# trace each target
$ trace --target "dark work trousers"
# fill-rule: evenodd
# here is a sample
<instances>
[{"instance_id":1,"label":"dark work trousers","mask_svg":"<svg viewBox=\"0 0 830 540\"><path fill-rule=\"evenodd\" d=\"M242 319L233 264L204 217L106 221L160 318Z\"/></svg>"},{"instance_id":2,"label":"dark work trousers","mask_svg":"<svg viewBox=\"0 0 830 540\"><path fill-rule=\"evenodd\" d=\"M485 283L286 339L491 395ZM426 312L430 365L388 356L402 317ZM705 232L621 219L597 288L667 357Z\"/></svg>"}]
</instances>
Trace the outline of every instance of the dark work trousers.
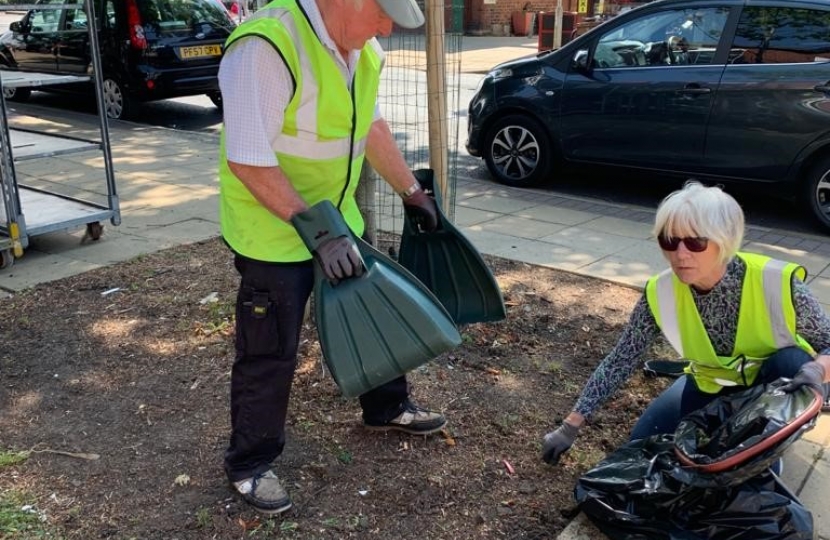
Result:
<instances>
[{"instance_id":1,"label":"dark work trousers","mask_svg":"<svg viewBox=\"0 0 830 540\"><path fill-rule=\"evenodd\" d=\"M654 435L674 433L682 418L686 415L707 405L719 396L746 390L745 386L725 387L719 393L713 394L700 391L690 375L683 375L671 386L651 402L632 430L630 440L640 439ZM778 351L765 360L753 385L770 383L782 377L792 378L803 364L814 359L810 354L797 347L788 347Z\"/></svg>"},{"instance_id":2,"label":"dark work trousers","mask_svg":"<svg viewBox=\"0 0 830 540\"><path fill-rule=\"evenodd\" d=\"M231 375L231 433L229 446L225 454L225 468L230 482L239 481L268 470L273 460L281 454L285 444L285 424L290 392L297 361L297 353L305 306L313 288L314 278L312 263L267 263L236 256L235 265L241 278L236 307L236 356ZM408 401L407 380L402 376L359 397L364 419L372 423L385 423L402 413Z\"/></svg>"}]
</instances>

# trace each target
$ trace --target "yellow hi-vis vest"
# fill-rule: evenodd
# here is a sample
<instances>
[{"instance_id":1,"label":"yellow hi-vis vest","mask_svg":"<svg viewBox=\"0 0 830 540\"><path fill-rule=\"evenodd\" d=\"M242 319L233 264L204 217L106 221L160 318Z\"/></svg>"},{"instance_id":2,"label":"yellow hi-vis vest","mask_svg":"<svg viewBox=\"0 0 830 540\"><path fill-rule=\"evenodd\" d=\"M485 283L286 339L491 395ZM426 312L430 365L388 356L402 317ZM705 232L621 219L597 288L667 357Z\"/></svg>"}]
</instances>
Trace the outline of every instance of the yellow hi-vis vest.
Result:
<instances>
[{"instance_id":1,"label":"yellow hi-vis vest","mask_svg":"<svg viewBox=\"0 0 830 540\"><path fill-rule=\"evenodd\" d=\"M811 354L816 354L809 343L796 333L796 320L792 292L792 280L794 276L802 280L806 277L806 270L799 265L777 260L757 254L740 253L736 255L746 263L746 271L743 282L734 348L731 356L717 356L695 305L689 285L682 283L670 269L650 278L646 286L646 299L657 324L668 341L681 356L690 362L685 372L691 375L700 390L709 393L717 393L725 386L752 386L764 360L783 347L797 346Z\"/></svg>"},{"instance_id":2,"label":"yellow hi-vis vest","mask_svg":"<svg viewBox=\"0 0 830 540\"><path fill-rule=\"evenodd\" d=\"M234 30L225 45L228 49L239 39L251 36L267 40L281 56L293 79L294 93L286 109L282 132L274 144L280 168L309 207L327 198L336 206L355 235L363 235L364 222L354 197L365 153L366 139L373 120L384 52L374 38L362 49L350 90L328 49L323 45L295 0L277 0L268 4ZM235 252L252 259L271 262L296 262L310 259L311 255L291 224L280 219L261 205L229 168L225 151L223 132L220 150L220 222L223 238Z\"/></svg>"}]
</instances>

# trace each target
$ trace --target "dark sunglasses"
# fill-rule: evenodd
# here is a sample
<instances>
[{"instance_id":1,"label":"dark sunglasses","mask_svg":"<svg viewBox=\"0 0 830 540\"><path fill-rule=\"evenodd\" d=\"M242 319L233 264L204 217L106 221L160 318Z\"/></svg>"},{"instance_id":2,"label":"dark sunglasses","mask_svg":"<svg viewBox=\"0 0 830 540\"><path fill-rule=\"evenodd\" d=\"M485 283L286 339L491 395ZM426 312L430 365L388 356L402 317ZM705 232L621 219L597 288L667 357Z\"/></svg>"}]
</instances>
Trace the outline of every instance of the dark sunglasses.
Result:
<instances>
[{"instance_id":1,"label":"dark sunglasses","mask_svg":"<svg viewBox=\"0 0 830 540\"><path fill-rule=\"evenodd\" d=\"M687 237L679 238L677 237L669 238L661 234L658 237L658 242L662 250L669 251L676 251L681 243L681 241L690 252L699 253L705 251L708 246L708 238L702 237Z\"/></svg>"}]
</instances>

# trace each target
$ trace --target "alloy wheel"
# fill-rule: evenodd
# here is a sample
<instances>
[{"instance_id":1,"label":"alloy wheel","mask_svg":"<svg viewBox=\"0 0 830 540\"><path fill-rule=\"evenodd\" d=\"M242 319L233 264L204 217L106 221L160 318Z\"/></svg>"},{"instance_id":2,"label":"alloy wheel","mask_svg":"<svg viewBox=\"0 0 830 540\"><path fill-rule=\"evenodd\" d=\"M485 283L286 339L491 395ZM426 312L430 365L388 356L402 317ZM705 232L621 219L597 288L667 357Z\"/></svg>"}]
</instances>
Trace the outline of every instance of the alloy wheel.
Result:
<instances>
[{"instance_id":1,"label":"alloy wheel","mask_svg":"<svg viewBox=\"0 0 830 540\"><path fill-rule=\"evenodd\" d=\"M806 171L804 172L799 196L799 200L806 210L807 208L815 221L826 231L830 230L830 152L816 158Z\"/></svg>"},{"instance_id":2,"label":"alloy wheel","mask_svg":"<svg viewBox=\"0 0 830 540\"><path fill-rule=\"evenodd\" d=\"M3 87L3 95L5 99L9 101L24 102L30 97L31 93L31 89L23 87Z\"/></svg>"},{"instance_id":3,"label":"alloy wheel","mask_svg":"<svg viewBox=\"0 0 830 540\"><path fill-rule=\"evenodd\" d=\"M539 165L539 154L540 150L539 143L531 131L522 126L510 125L504 127L495 134L491 144L491 152L493 164L501 173L505 177L517 180L522 180L532 175Z\"/></svg>"},{"instance_id":4,"label":"alloy wheel","mask_svg":"<svg viewBox=\"0 0 830 540\"><path fill-rule=\"evenodd\" d=\"M120 119L124 116L125 100L123 92L117 82L111 79L107 79L103 81L103 93L105 110L108 117L115 119Z\"/></svg>"},{"instance_id":5,"label":"alloy wheel","mask_svg":"<svg viewBox=\"0 0 830 540\"><path fill-rule=\"evenodd\" d=\"M826 170L818 179L815 184L814 191L814 203L817 210L823 217L822 221L830 223L830 170Z\"/></svg>"}]
</instances>

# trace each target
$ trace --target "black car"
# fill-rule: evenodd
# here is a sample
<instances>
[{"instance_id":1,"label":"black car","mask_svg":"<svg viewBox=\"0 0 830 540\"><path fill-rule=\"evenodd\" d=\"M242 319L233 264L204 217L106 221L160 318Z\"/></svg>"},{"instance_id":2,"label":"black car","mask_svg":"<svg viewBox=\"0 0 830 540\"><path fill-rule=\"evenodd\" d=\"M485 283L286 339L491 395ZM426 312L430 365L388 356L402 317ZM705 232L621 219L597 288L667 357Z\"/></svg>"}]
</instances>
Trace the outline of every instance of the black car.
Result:
<instances>
[{"instance_id":1,"label":"black car","mask_svg":"<svg viewBox=\"0 0 830 540\"><path fill-rule=\"evenodd\" d=\"M824 227L830 228L830 2L815 0L658 0L615 17L557 50L500 64L485 76L469 107L468 153L483 158L495 180L511 186L530 186L554 180L565 162L635 168L706 179L764 184L789 197L796 197Z\"/></svg>"},{"instance_id":2,"label":"black car","mask_svg":"<svg viewBox=\"0 0 830 540\"><path fill-rule=\"evenodd\" d=\"M104 99L107 115L111 118L126 118L136 112L136 105L141 102L206 93L217 106L222 106L217 76L225 41L235 27L235 22L218 0L95 0L95 12L99 22L98 38L103 78ZM39 4L48 5L77 4L77 9L35 9L28 12L21 21L11 23L9 32L0 37L0 68L55 74L90 75L92 67L90 52L87 14L80 0L43 0ZM4 95L7 99L24 100L28 98L32 88L7 88ZM91 83L69 88L89 92L95 91ZM67 90L66 85L51 90Z\"/></svg>"}]
</instances>

